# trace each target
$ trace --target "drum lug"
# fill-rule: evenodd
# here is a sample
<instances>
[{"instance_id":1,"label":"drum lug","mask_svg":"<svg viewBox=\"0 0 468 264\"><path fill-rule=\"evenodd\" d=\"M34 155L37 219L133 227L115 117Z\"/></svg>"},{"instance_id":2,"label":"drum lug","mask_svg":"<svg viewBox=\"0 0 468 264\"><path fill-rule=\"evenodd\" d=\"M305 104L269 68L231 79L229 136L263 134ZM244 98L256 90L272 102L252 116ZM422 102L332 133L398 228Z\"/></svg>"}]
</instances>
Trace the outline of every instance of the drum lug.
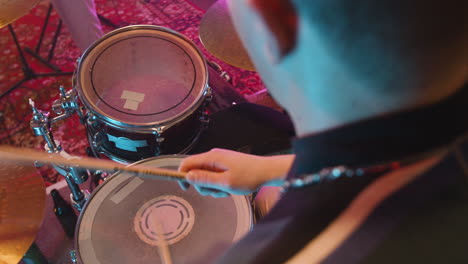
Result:
<instances>
[{"instance_id":1,"label":"drum lug","mask_svg":"<svg viewBox=\"0 0 468 264\"><path fill-rule=\"evenodd\" d=\"M160 149L161 144L165 141L165 137L162 136L167 127L163 126L160 126L162 127L157 127L153 132L153 133L156 137L155 142L156 140L157 145L155 151L154 150L154 155L157 156L161 155L161 147Z\"/></svg>"},{"instance_id":2,"label":"drum lug","mask_svg":"<svg viewBox=\"0 0 468 264\"><path fill-rule=\"evenodd\" d=\"M208 85L207 84L207 88L205 92L205 100L200 110L199 111L199 116L198 118L201 123L201 130L203 130L207 128L209 124L210 120L210 115L208 111L207 110L208 105L212 102L213 98L213 92L212 88Z\"/></svg>"},{"instance_id":3,"label":"drum lug","mask_svg":"<svg viewBox=\"0 0 468 264\"><path fill-rule=\"evenodd\" d=\"M73 263L77 263L77 255L75 250L70 250L69 255L70 255L70 259L72 262Z\"/></svg>"},{"instance_id":4,"label":"drum lug","mask_svg":"<svg viewBox=\"0 0 468 264\"><path fill-rule=\"evenodd\" d=\"M206 90L205 93L205 101L207 102L211 102L213 99L213 95L212 88L208 85Z\"/></svg>"},{"instance_id":5,"label":"drum lug","mask_svg":"<svg viewBox=\"0 0 468 264\"><path fill-rule=\"evenodd\" d=\"M166 128L165 126L161 126L156 128L156 132L159 136L163 134L166 129Z\"/></svg>"},{"instance_id":6,"label":"drum lug","mask_svg":"<svg viewBox=\"0 0 468 264\"><path fill-rule=\"evenodd\" d=\"M101 150L101 145L97 142L101 142L100 139L101 136L102 138L101 132L97 132L92 138L92 142L91 143L93 147L94 147L97 152L100 152Z\"/></svg>"},{"instance_id":7,"label":"drum lug","mask_svg":"<svg viewBox=\"0 0 468 264\"><path fill-rule=\"evenodd\" d=\"M210 121L210 117L208 112L206 111L202 111L200 116L199 119L199 120L203 125L207 125Z\"/></svg>"},{"instance_id":8,"label":"drum lug","mask_svg":"<svg viewBox=\"0 0 468 264\"><path fill-rule=\"evenodd\" d=\"M162 137L163 134L167 128L166 126L161 126L159 127L158 127L153 130L153 134L156 135L157 139L155 140L159 143L160 143L164 141L164 137Z\"/></svg>"},{"instance_id":9,"label":"drum lug","mask_svg":"<svg viewBox=\"0 0 468 264\"><path fill-rule=\"evenodd\" d=\"M59 89L60 93L60 97L59 99L54 101L52 108L52 109L56 114L61 115L65 113L68 117L79 109L78 105L76 101L76 95L74 90L72 90L66 91L64 87L62 86L61 85Z\"/></svg>"},{"instance_id":10,"label":"drum lug","mask_svg":"<svg viewBox=\"0 0 468 264\"><path fill-rule=\"evenodd\" d=\"M164 133L165 127L158 127L155 132L156 137L156 141L158 144L159 145L165 141L165 138L161 135ZM157 151L158 153L155 154L159 155L160 155L160 154L159 147Z\"/></svg>"},{"instance_id":11,"label":"drum lug","mask_svg":"<svg viewBox=\"0 0 468 264\"><path fill-rule=\"evenodd\" d=\"M89 126L94 126L92 127L96 126L96 122L97 118L95 115L88 113L86 121Z\"/></svg>"}]
</instances>

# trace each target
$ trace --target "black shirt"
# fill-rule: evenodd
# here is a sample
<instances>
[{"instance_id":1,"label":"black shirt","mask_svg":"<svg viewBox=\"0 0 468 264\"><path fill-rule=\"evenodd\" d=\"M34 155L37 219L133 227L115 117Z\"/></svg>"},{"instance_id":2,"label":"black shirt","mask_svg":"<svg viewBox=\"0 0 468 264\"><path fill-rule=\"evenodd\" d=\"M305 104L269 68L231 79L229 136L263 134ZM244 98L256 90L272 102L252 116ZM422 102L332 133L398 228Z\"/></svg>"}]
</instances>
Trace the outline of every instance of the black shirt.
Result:
<instances>
[{"instance_id":1,"label":"black shirt","mask_svg":"<svg viewBox=\"0 0 468 264\"><path fill-rule=\"evenodd\" d=\"M292 143L296 158L288 178L316 172L322 168L344 165L358 168L367 167L390 162L416 160L443 149L449 151L443 160L409 183L400 187L382 200L339 245L322 258L322 263L468 263L468 161L468 145L462 139L468 130L468 86L449 98L435 105L374 118L299 139ZM289 189L266 217L256 224L251 232L220 259L219 263L266 263L283 263L298 253L349 208L353 201L389 173L371 173L357 177L344 177L297 189Z\"/></svg>"}]
</instances>

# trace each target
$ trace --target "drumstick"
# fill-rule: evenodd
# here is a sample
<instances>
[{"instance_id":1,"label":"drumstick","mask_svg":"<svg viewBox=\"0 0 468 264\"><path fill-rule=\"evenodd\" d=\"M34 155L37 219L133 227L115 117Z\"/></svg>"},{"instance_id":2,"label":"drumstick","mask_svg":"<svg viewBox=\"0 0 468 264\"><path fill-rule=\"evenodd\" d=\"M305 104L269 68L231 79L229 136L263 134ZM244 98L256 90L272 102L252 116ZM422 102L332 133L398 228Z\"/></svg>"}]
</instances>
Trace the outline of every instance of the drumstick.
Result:
<instances>
[{"instance_id":1,"label":"drumstick","mask_svg":"<svg viewBox=\"0 0 468 264\"><path fill-rule=\"evenodd\" d=\"M152 223L157 235L161 238L158 244L157 243L157 247L159 250L160 259L162 263L163 264L172 264L172 260L171 258L169 246L166 239L164 237L164 232L162 224L159 217L157 215L153 218L154 222Z\"/></svg>"},{"instance_id":2,"label":"drumstick","mask_svg":"<svg viewBox=\"0 0 468 264\"><path fill-rule=\"evenodd\" d=\"M61 156L57 153L50 154L32 149L20 148L2 145L0 145L0 160L30 165L30 163L37 162L47 164L53 164L63 166L78 167L86 169L107 171L111 172L122 171L130 172L136 176L141 177L149 176L166 180L180 180L184 181L186 174L174 170L150 167L140 164L135 164L131 166L120 164L112 161L93 158L83 157L76 159L67 159Z\"/></svg>"}]
</instances>

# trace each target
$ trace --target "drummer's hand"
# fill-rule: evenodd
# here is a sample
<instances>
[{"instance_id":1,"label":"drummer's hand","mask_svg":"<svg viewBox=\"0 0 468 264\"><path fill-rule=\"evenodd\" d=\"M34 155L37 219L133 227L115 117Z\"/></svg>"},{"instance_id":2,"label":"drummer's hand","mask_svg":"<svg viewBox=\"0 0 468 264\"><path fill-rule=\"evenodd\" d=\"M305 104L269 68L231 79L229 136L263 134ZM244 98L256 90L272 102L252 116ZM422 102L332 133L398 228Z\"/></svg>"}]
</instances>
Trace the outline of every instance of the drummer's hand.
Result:
<instances>
[{"instance_id":1,"label":"drummer's hand","mask_svg":"<svg viewBox=\"0 0 468 264\"><path fill-rule=\"evenodd\" d=\"M244 195L256 191L261 185L275 185L284 178L292 163L294 156L292 155L273 156L269 157L258 156L222 149L214 149L208 152L191 156L184 159L179 167L179 172L187 172L187 182L194 184L197 191L204 195L211 195L215 197L226 197L228 193ZM183 190L189 186L185 183L181 183Z\"/></svg>"}]
</instances>

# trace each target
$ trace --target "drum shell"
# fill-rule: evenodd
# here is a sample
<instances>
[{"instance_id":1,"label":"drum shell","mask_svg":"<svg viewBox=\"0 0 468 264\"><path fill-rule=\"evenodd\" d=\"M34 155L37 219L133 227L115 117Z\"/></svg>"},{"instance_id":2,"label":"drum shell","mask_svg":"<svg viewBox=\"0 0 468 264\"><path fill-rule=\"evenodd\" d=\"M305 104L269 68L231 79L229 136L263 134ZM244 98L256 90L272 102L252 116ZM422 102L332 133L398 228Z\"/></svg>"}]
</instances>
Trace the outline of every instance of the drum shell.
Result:
<instances>
[{"instance_id":1,"label":"drum shell","mask_svg":"<svg viewBox=\"0 0 468 264\"><path fill-rule=\"evenodd\" d=\"M160 155L186 153L191 147L201 133L206 122L199 122L207 120L205 113L206 107L211 98L211 90L208 84L208 71L205 58L193 42L181 34L166 28L148 25L136 25L118 29L108 33L91 45L79 60L77 70L73 78L75 91L77 90L81 104L85 110L85 123L92 149L95 154L103 154L116 161L130 163L143 159ZM153 43L161 34L163 40L168 34L170 39L176 45L180 44L180 49L186 49L193 64L195 77L193 86L186 98L191 98L174 105L175 109L169 106L167 114L158 114L156 108L152 108L147 112L143 111L121 116L122 109L111 110L115 107L115 97L110 101L113 107L106 103L107 99L101 97L110 94L120 94L125 88L108 87L112 82L104 82L105 86L99 85L101 77L97 75L97 89L93 80L95 65L106 64L110 56L100 56L110 51L109 47L123 45L127 49L131 49L131 36L138 35L141 30L143 36L136 37L148 37L144 34L154 34L156 38L147 38ZM153 104L158 105L158 93L171 93L171 88L157 85L142 89L148 91L147 98L156 98L144 103L148 106ZM149 60L142 63L149 67L155 63L161 68L162 63ZM128 60L135 60L138 66L138 59L145 60L140 52L140 57L134 58L127 54ZM177 76L181 75L180 68L176 68L175 76L166 77L171 80ZM148 83L157 82L158 78L148 78ZM116 66L114 70L119 71L126 67ZM97 74L103 72L102 68L97 67ZM175 92L186 94L185 90ZM149 118L138 119L145 116ZM185 85L183 89L189 89ZM110 65L112 71L114 66Z\"/></svg>"},{"instance_id":2,"label":"drum shell","mask_svg":"<svg viewBox=\"0 0 468 264\"><path fill-rule=\"evenodd\" d=\"M179 121L175 121L166 126L152 127L145 129L138 128L132 129L117 127L103 119L93 116L88 115L87 128L88 138L93 152L103 154L113 160L123 163L131 163L148 158L161 155L174 154L184 154L189 151L200 135L206 129L208 117L205 117L205 112L207 101L191 114ZM138 147L133 151L126 150L118 147L116 142L108 138L117 138L121 140L128 141L145 142L144 146Z\"/></svg>"}]
</instances>

